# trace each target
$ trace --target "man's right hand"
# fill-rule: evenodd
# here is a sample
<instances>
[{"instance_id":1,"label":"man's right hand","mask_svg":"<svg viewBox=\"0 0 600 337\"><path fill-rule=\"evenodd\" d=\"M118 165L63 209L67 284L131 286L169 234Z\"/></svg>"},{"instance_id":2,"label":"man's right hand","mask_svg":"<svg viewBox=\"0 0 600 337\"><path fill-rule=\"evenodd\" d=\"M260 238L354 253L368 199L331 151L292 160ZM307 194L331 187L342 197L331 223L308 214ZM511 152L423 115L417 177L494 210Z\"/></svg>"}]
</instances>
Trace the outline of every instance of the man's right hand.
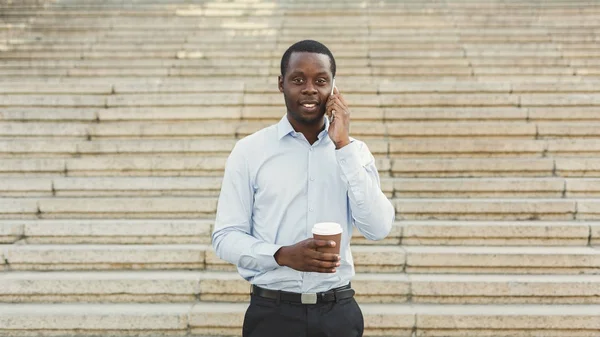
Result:
<instances>
[{"instance_id":1,"label":"man's right hand","mask_svg":"<svg viewBox=\"0 0 600 337\"><path fill-rule=\"evenodd\" d=\"M335 268L340 266L340 255L320 252L315 249L325 247L334 247L336 242L327 240L318 240L310 238L291 246L284 246L277 251L274 256L277 263L282 266L286 266L295 270L305 272L332 273L336 272Z\"/></svg>"}]
</instances>

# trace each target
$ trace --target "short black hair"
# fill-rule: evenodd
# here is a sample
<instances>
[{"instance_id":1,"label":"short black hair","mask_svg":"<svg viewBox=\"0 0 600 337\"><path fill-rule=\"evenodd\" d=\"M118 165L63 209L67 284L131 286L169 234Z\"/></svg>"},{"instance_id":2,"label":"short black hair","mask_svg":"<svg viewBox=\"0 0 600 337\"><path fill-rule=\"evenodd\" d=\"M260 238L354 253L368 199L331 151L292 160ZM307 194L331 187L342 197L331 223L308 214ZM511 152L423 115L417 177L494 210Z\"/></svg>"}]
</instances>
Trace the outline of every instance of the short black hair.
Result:
<instances>
[{"instance_id":1,"label":"short black hair","mask_svg":"<svg viewBox=\"0 0 600 337\"><path fill-rule=\"evenodd\" d=\"M311 40L303 40L294 44L288 48L282 56L280 68L281 68L281 76L284 77L287 70L289 64L289 60L293 52L306 52L323 54L328 56L330 60L330 67L333 77L335 77L336 71L336 65L335 60L330 50L326 46L321 43L317 41Z\"/></svg>"}]
</instances>

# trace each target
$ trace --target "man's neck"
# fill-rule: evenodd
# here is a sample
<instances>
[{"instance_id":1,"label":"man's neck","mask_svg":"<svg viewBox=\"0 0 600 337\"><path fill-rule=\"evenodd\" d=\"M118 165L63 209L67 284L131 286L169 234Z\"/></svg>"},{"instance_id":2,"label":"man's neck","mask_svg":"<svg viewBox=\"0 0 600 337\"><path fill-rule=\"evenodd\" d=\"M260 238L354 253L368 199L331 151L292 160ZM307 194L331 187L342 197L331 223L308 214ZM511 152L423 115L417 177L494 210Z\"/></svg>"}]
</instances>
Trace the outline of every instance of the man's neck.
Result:
<instances>
[{"instance_id":1,"label":"man's neck","mask_svg":"<svg viewBox=\"0 0 600 337\"><path fill-rule=\"evenodd\" d=\"M312 145L318 138L319 133L324 130L325 124L325 120L322 118L320 123L310 124L306 124L300 123L292 118L288 114L287 116L288 120L296 132L302 133L309 143Z\"/></svg>"}]
</instances>

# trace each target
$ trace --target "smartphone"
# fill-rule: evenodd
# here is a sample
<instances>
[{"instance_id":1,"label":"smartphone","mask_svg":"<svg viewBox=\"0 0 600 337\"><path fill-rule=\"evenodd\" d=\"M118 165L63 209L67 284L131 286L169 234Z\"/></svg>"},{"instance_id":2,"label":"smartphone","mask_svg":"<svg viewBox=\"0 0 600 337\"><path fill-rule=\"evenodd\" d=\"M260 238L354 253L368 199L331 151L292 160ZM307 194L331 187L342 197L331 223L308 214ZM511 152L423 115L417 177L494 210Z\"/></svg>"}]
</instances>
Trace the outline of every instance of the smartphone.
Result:
<instances>
[{"instance_id":1,"label":"smartphone","mask_svg":"<svg viewBox=\"0 0 600 337\"><path fill-rule=\"evenodd\" d=\"M331 94L329 95L333 95L334 94L335 82L335 78L333 78L332 85ZM331 123L332 123L335 117L333 114L329 117L330 124Z\"/></svg>"}]
</instances>

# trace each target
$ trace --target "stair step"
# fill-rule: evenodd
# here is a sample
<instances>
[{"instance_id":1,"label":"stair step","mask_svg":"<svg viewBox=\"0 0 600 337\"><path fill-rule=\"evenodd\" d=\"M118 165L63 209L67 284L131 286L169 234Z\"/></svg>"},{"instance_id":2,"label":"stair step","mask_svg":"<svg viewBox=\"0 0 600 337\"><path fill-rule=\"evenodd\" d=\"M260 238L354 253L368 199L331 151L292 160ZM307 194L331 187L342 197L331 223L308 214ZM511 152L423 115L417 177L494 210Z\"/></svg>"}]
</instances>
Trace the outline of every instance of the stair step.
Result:
<instances>
[{"instance_id":1,"label":"stair step","mask_svg":"<svg viewBox=\"0 0 600 337\"><path fill-rule=\"evenodd\" d=\"M401 221L394 224L390 233L385 239L378 241L367 240L354 228L352 239L352 243L359 245L424 245L457 246L585 246L600 240L600 223L592 222L554 221L550 222L538 221L491 221L487 222L471 221ZM86 243L97 244L132 244L209 243L214 222L213 218L188 220L177 219L165 220L32 220L0 220L0 242L26 244L82 244Z\"/></svg>"},{"instance_id":2,"label":"stair step","mask_svg":"<svg viewBox=\"0 0 600 337\"><path fill-rule=\"evenodd\" d=\"M397 272L419 273L503 274L507 273L524 274L600 274L600 250L590 247L479 247L457 246L367 246L354 245L352 249L354 264L358 272L392 273ZM94 245L90 244L74 245L14 244L12 245L0 245L3 249L3 268L10 270L116 270L194 269L201 270L236 271L236 267L218 258L211 246L199 244L127 245Z\"/></svg>"},{"instance_id":3,"label":"stair step","mask_svg":"<svg viewBox=\"0 0 600 337\"><path fill-rule=\"evenodd\" d=\"M166 196L162 197L50 197L28 198L0 198L0 217L7 218L14 216L24 217L59 218L65 219L72 218L80 219L85 218L182 218L213 217L216 211L217 197ZM532 198L528 199L506 198L502 199L482 198L464 198L460 199L440 198L394 198L390 200L395 206L397 219L402 220L575 220L600 220L599 208L600 200L588 198L578 199L550 199Z\"/></svg>"},{"instance_id":4,"label":"stair step","mask_svg":"<svg viewBox=\"0 0 600 337\"><path fill-rule=\"evenodd\" d=\"M0 300L6 303L123 303L129 302L174 303L192 302L198 300L205 302L247 302L249 298L249 283L234 272L190 271L159 271L49 272L23 272L13 271L0 276L4 287L0 291ZM443 275L371 274L359 273L352 279L352 286L357 292L357 300L362 303L392 303L469 304L594 304L598 304L598 287L600 283L600 275Z\"/></svg>"},{"instance_id":5,"label":"stair step","mask_svg":"<svg viewBox=\"0 0 600 337\"><path fill-rule=\"evenodd\" d=\"M515 198L530 197L562 198L567 197L600 197L600 179L596 178L448 178L441 179L421 178L393 178L387 177L380 180L382 190L388 197L407 198L430 197L434 198L489 197ZM0 192L6 197L45 196L86 196L90 197L117 196L218 196L223 179L217 175L212 177L91 177L15 178L0 182Z\"/></svg>"},{"instance_id":6,"label":"stair step","mask_svg":"<svg viewBox=\"0 0 600 337\"><path fill-rule=\"evenodd\" d=\"M276 123L275 121L240 121L234 120L174 121L170 120L161 122L127 122L94 124L84 124L79 121L74 123L61 121L59 129L54 123L44 122L0 122L0 138L51 138L55 137L88 140L117 139L180 139L221 137L226 138L244 137ZM385 138L390 137L393 145L398 139L430 139L449 138L453 141L467 137L474 143L476 139L490 140L495 138L526 139L563 139L562 143L548 142L559 146L566 140L576 138L600 138L600 128L596 125L588 123L551 123L546 122L538 124L513 122L448 122L369 122L360 120L352 123L352 133L354 137L374 137ZM217 115L220 109L215 109L213 114ZM242 115L248 111L242 110Z\"/></svg>"},{"instance_id":7,"label":"stair step","mask_svg":"<svg viewBox=\"0 0 600 337\"><path fill-rule=\"evenodd\" d=\"M418 178L381 178L381 189L388 197L405 198L466 198L497 197L506 198L543 197L547 198L596 197L600 196L600 180L596 178L451 178L438 179ZM215 176L211 177L65 177L49 178L16 178L0 182L0 191L6 197L47 196L85 196L89 197L116 196L218 196L222 181L222 177Z\"/></svg>"},{"instance_id":8,"label":"stair step","mask_svg":"<svg viewBox=\"0 0 600 337\"><path fill-rule=\"evenodd\" d=\"M25 158L3 158L0 162L0 175L27 176L102 176L106 177L131 176L221 176L225 167L227 154L209 154L198 157L172 154L167 157L137 154L129 156L84 156L80 158L37 158L32 155ZM376 155L376 164L381 177L388 177L392 172L395 177L446 177L450 178L455 177L550 177L554 175L565 177L600 177L600 160L592 158L436 158L391 159ZM39 142L38 148L44 146Z\"/></svg>"},{"instance_id":9,"label":"stair step","mask_svg":"<svg viewBox=\"0 0 600 337\"><path fill-rule=\"evenodd\" d=\"M240 333L247 304L215 303L209 302L194 304L0 304L0 332L7 336L15 336L33 332L51 332L72 336L88 336L100 334L109 334L115 336L130 336L143 331L164 334L182 334L188 331L196 335L227 336L236 335ZM411 336L414 332L435 337L452 335L475 336L494 334L513 335L519 331L541 335L549 335L561 337L573 336L574 332L581 336L591 336L600 332L600 323L596 314L600 309L599 305L466 305L462 306L452 305L362 304L361 308L365 318L365 331L366 335L391 336Z\"/></svg>"},{"instance_id":10,"label":"stair step","mask_svg":"<svg viewBox=\"0 0 600 337\"><path fill-rule=\"evenodd\" d=\"M590 157L600 153L600 139L554 139L540 140L506 139L501 141L490 139L447 139L441 138L419 139L393 139L388 141L380 137L361 137L375 156L388 155L394 159L419 158L516 158L541 158L545 156L558 157ZM49 140L37 140L14 138L10 140L0 140L0 156L6 157L31 156L84 156L149 154L158 155L182 155L215 154L228 155L237 139L229 138L217 139L213 138L194 139L137 139L81 141L48 139Z\"/></svg>"}]
</instances>

